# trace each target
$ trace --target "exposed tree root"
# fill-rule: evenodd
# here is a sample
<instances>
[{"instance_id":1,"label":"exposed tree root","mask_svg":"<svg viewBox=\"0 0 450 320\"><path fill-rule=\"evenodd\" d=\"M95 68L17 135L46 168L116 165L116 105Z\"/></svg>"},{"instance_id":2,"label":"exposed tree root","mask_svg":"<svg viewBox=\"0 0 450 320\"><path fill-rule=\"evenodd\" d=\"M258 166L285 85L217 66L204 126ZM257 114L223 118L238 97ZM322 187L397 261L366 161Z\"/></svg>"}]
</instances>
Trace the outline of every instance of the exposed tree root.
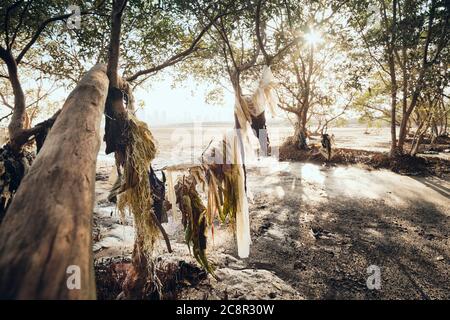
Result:
<instances>
[{"instance_id":1,"label":"exposed tree root","mask_svg":"<svg viewBox=\"0 0 450 320\"><path fill-rule=\"evenodd\" d=\"M184 287L195 286L202 280L206 279L207 275L205 271L198 267L185 261L172 262L166 262L159 259L154 262L155 268L155 275L160 286L160 291L149 285L142 287L143 291L140 294L141 298L151 300L170 300L177 299L180 292ZM126 280L133 271L131 259L127 258L112 258L100 261L95 264L95 270L97 286L97 298L100 300L112 300L126 298L122 291Z\"/></svg>"}]
</instances>

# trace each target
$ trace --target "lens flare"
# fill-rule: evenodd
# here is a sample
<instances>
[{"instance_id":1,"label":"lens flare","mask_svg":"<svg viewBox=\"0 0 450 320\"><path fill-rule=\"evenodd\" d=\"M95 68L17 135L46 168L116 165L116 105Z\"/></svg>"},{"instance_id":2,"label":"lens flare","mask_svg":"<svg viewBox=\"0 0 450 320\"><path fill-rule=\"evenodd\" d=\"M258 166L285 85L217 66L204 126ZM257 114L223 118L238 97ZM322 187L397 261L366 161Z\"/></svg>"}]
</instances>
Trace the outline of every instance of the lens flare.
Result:
<instances>
[{"instance_id":1,"label":"lens flare","mask_svg":"<svg viewBox=\"0 0 450 320\"><path fill-rule=\"evenodd\" d=\"M314 46L323 42L323 39L321 33L313 29L309 29L311 30L306 34L304 36L305 39L308 44Z\"/></svg>"}]
</instances>

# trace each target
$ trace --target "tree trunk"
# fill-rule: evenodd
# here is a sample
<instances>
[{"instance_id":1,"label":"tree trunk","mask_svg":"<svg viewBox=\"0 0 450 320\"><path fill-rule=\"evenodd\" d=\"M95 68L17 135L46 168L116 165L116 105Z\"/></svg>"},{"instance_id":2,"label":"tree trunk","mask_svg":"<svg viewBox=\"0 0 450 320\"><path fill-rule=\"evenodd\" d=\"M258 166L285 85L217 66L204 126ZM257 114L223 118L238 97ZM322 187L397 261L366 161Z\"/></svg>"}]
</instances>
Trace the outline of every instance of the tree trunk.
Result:
<instances>
[{"instance_id":1,"label":"tree trunk","mask_svg":"<svg viewBox=\"0 0 450 320\"><path fill-rule=\"evenodd\" d=\"M296 120L295 127L294 135L297 139L299 137L300 133L302 133L306 135L306 125L308 121L307 119L307 115L304 109L304 108L299 107L300 110L298 114L297 112L295 115L297 118L297 122Z\"/></svg>"},{"instance_id":2,"label":"tree trunk","mask_svg":"<svg viewBox=\"0 0 450 320\"><path fill-rule=\"evenodd\" d=\"M398 87L396 73L396 68L394 54L396 37L397 25L397 1L395 0L392 3L393 13L392 22L387 21L386 13L384 16L384 23L386 28L390 28L389 32L390 34L390 39L387 45L386 54L388 58L389 73L391 80L391 140L390 157L394 157L398 155L397 141L396 134L396 118L397 96ZM384 2L382 2L384 7Z\"/></svg>"},{"instance_id":3,"label":"tree trunk","mask_svg":"<svg viewBox=\"0 0 450 320\"><path fill-rule=\"evenodd\" d=\"M300 123L301 124L300 127L301 131L307 136L307 126L308 118L307 116L309 108L308 105L304 106L301 114Z\"/></svg>"},{"instance_id":4,"label":"tree trunk","mask_svg":"<svg viewBox=\"0 0 450 320\"><path fill-rule=\"evenodd\" d=\"M123 96L120 90L122 86L120 78L118 74L118 68L120 52L120 42L122 19L122 15L128 0L113 0L113 8L111 16L111 34L109 48L109 54L107 68L107 74L110 82L108 96L105 108L106 118L105 131L106 155L116 151L116 156L122 164L124 160L126 145L124 134L128 117L123 104Z\"/></svg>"},{"instance_id":5,"label":"tree trunk","mask_svg":"<svg viewBox=\"0 0 450 320\"><path fill-rule=\"evenodd\" d=\"M294 125L294 142L297 143L298 143L298 138L300 134L301 130L302 132L301 116L300 116L296 114L295 115L297 118Z\"/></svg>"},{"instance_id":6,"label":"tree trunk","mask_svg":"<svg viewBox=\"0 0 450 320\"><path fill-rule=\"evenodd\" d=\"M431 65L428 59L428 50L430 43L431 39L432 27L435 13L436 5L436 1L432 1L430 9L430 14L428 20L428 29L427 33L426 42L424 46L424 50L422 60L422 65L417 79L415 88L412 94L410 105L408 106L407 110L403 112L402 122L399 134L398 149L400 153L403 153L403 147L405 142L407 131L407 125L411 114L416 107L422 90L424 85L424 79L427 71Z\"/></svg>"},{"instance_id":7,"label":"tree trunk","mask_svg":"<svg viewBox=\"0 0 450 320\"><path fill-rule=\"evenodd\" d=\"M100 145L100 123L104 108L109 83L104 66L96 66L87 73L67 99L42 148L30 170L23 180L0 228L0 297L11 299L94 299L96 295L93 269L92 246L92 217L94 198L96 160ZM80 286L77 290L77 278L78 274Z\"/></svg>"},{"instance_id":8,"label":"tree trunk","mask_svg":"<svg viewBox=\"0 0 450 320\"><path fill-rule=\"evenodd\" d=\"M423 128L426 124L426 120L424 119L419 125L417 129L416 133L411 143L411 147L410 154L411 156L415 156L418 152L421 142L422 144L423 135L425 134L426 130L427 129L423 130Z\"/></svg>"},{"instance_id":9,"label":"tree trunk","mask_svg":"<svg viewBox=\"0 0 450 320\"><path fill-rule=\"evenodd\" d=\"M392 88L391 89L391 144L390 155L391 157L395 157L398 153L396 133L396 116L397 94L397 85L395 73L395 69L394 60L391 53L390 63L391 83Z\"/></svg>"},{"instance_id":10,"label":"tree trunk","mask_svg":"<svg viewBox=\"0 0 450 320\"><path fill-rule=\"evenodd\" d=\"M17 65L15 60L10 51L8 51L0 47L0 58L4 61L7 66L8 72L8 76L13 90L14 98L14 108L12 116L10 123L8 127L11 147L12 146L13 150L18 151L22 146L26 140L21 134L23 130L26 117L26 108L25 95L22 88L18 75Z\"/></svg>"},{"instance_id":11,"label":"tree trunk","mask_svg":"<svg viewBox=\"0 0 450 320\"><path fill-rule=\"evenodd\" d=\"M118 70L120 51L120 40L122 21L122 16L128 0L113 0L113 7L111 17L111 33L109 47L109 54L107 68L107 74L110 81L105 110L106 117L105 130L106 154L115 152L115 158L119 166L125 164L126 158L126 150L127 146L126 131L128 120L128 115L123 103L123 96L124 84L118 74ZM153 275L149 272L153 267L153 262L147 259L142 239L142 235L136 234L132 259L132 265L122 286L123 291L120 297L128 299L142 299L146 297L147 289L151 288L154 282ZM127 92L131 92L129 86Z\"/></svg>"},{"instance_id":12,"label":"tree trunk","mask_svg":"<svg viewBox=\"0 0 450 320\"><path fill-rule=\"evenodd\" d=\"M420 133L417 138L417 140L415 140L411 149L410 155L412 156L416 156L417 152L418 153L420 145L421 145L424 133Z\"/></svg>"},{"instance_id":13,"label":"tree trunk","mask_svg":"<svg viewBox=\"0 0 450 320\"><path fill-rule=\"evenodd\" d=\"M294 137L294 143L302 149L306 149L307 148L306 141L301 141L301 135L305 140L307 137L307 131L306 129L307 117L305 109L300 107L300 111L297 115L296 113L297 120L295 124Z\"/></svg>"},{"instance_id":14,"label":"tree trunk","mask_svg":"<svg viewBox=\"0 0 450 320\"><path fill-rule=\"evenodd\" d=\"M397 148L397 149L399 153L403 153L404 149L404 144L406 139L407 131L407 125L408 121L407 118L408 118L406 114L403 114L402 119L400 126L398 143Z\"/></svg>"},{"instance_id":15,"label":"tree trunk","mask_svg":"<svg viewBox=\"0 0 450 320\"><path fill-rule=\"evenodd\" d=\"M161 298L158 293L158 285L153 273L154 269L154 265L153 262L148 260L146 255L143 251L144 245L142 237L136 235L132 257L132 265L127 274L122 286L122 292L118 298L123 299L142 300L150 298L157 300Z\"/></svg>"}]
</instances>

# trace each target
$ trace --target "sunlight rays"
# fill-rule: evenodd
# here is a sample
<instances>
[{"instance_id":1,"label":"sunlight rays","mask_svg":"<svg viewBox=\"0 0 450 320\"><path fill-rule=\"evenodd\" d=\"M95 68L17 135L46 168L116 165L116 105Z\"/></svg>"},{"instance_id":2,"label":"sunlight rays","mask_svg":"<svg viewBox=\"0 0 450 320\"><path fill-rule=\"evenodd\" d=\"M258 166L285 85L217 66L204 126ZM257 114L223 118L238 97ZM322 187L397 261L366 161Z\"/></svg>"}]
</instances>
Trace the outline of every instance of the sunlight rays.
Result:
<instances>
[{"instance_id":1,"label":"sunlight rays","mask_svg":"<svg viewBox=\"0 0 450 320\"><path fill-rule=\"evenodd\" d=\"M304 38L308 45L315 46L323 42L324 40L321 33L319 31L315 30L312 28L310 28L309 32L304 35Z\"/></svg>"}]
</instances>

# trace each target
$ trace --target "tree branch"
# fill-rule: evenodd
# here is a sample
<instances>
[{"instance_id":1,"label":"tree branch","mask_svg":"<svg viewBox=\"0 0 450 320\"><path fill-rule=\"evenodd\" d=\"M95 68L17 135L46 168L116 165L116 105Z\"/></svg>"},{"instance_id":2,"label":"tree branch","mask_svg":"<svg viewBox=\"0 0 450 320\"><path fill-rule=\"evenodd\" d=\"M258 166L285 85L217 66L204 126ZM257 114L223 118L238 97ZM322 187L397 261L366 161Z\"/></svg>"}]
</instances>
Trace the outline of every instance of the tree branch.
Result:
<instances>
[{"instance_id":1,"label":"tree branch","mask_svg":"<svg viewBox=\"0 0 450 320\"><path fill-rule=\"evenodd\" d=\"M4 105L10 109L13 110L14 108L11 104L7 103L9 102L7 101L5 96L0 92L0 98L1 98Z\"/></svg>"},{"instance_id":2,"label":"tree branch","mask_svg":"<svg viewBox=\"0 0 450 320\"><path fill-rule=\"evenodd\" d=\"M132 75L126 78L126 81L130 82L134 81L139 77L143 75L147 75L148 74L157 72L167 67L174 65L183 60L189 55L197 50L197 45L201 40L202 38L217 21L219 19L224 16L228 15L231 12L226 12L218 15L207 24L196 37L188 48L173 56L164 62L159 65L143 70L139 71Z\"/></svg>"},{"instance_id":3,"label":"tree branch","mask_svg":"<svg viewBox=\"0 0 450 320\"><path fill-rule=\"evenodd\" d=\"M256 13L256 35L259 46L262 53L264 57L265 63L269 66L272 60L272 57L270 57L265 48L265 46L263 42L263 38L261 34L261 10L263 2L263 0L259 0L257 4Z\"/></svg>"},{"instance_id":4,"label":"tree branch","mask_svg":"<svg viewBox=\"0 0 450 320\"><path fill-rule=\"evenodd\" d=\"M19 0L11 5L6 9L6 13L4 25L5 38L6 50L10 50L9 31L9 23L10 13L18 6L23 2L23 0Z\"/></svg>"},{"instance_id":5,"label":"tree branch","mask_svg":"<svg viewBox=\"0 0 450 320\"><path fill-rule=\"evenodd\" d=\"M25 55L38 39L39 37L48 25L53 22L62 21L68 19L71 15L72 17L72 13L67 13L69 14L65 14L49 18L41 23L35 32L30 40L21 51L17 57L16 59L16 63L19 64ZM80 14L82 15L95 14L95 12L93 11L82 11ZM99 6L95 8L99 8L103 2L101 2Z\"/></svg>"},{"instance_id":6,"label":"tree branch","mask_svg":"<svg viewBox=\"0 0 450 320\"><path fill-rule=\"evenodd\" d=\"M12 47L15 41L17 34L19 30L22 25L24 18L25 14L27 11L32 1L33 0L29 0L22 11L20 15L19 22L17 25L15 29L9 45L9 48L13 48Z\"/></svg>"}]
</instances>

